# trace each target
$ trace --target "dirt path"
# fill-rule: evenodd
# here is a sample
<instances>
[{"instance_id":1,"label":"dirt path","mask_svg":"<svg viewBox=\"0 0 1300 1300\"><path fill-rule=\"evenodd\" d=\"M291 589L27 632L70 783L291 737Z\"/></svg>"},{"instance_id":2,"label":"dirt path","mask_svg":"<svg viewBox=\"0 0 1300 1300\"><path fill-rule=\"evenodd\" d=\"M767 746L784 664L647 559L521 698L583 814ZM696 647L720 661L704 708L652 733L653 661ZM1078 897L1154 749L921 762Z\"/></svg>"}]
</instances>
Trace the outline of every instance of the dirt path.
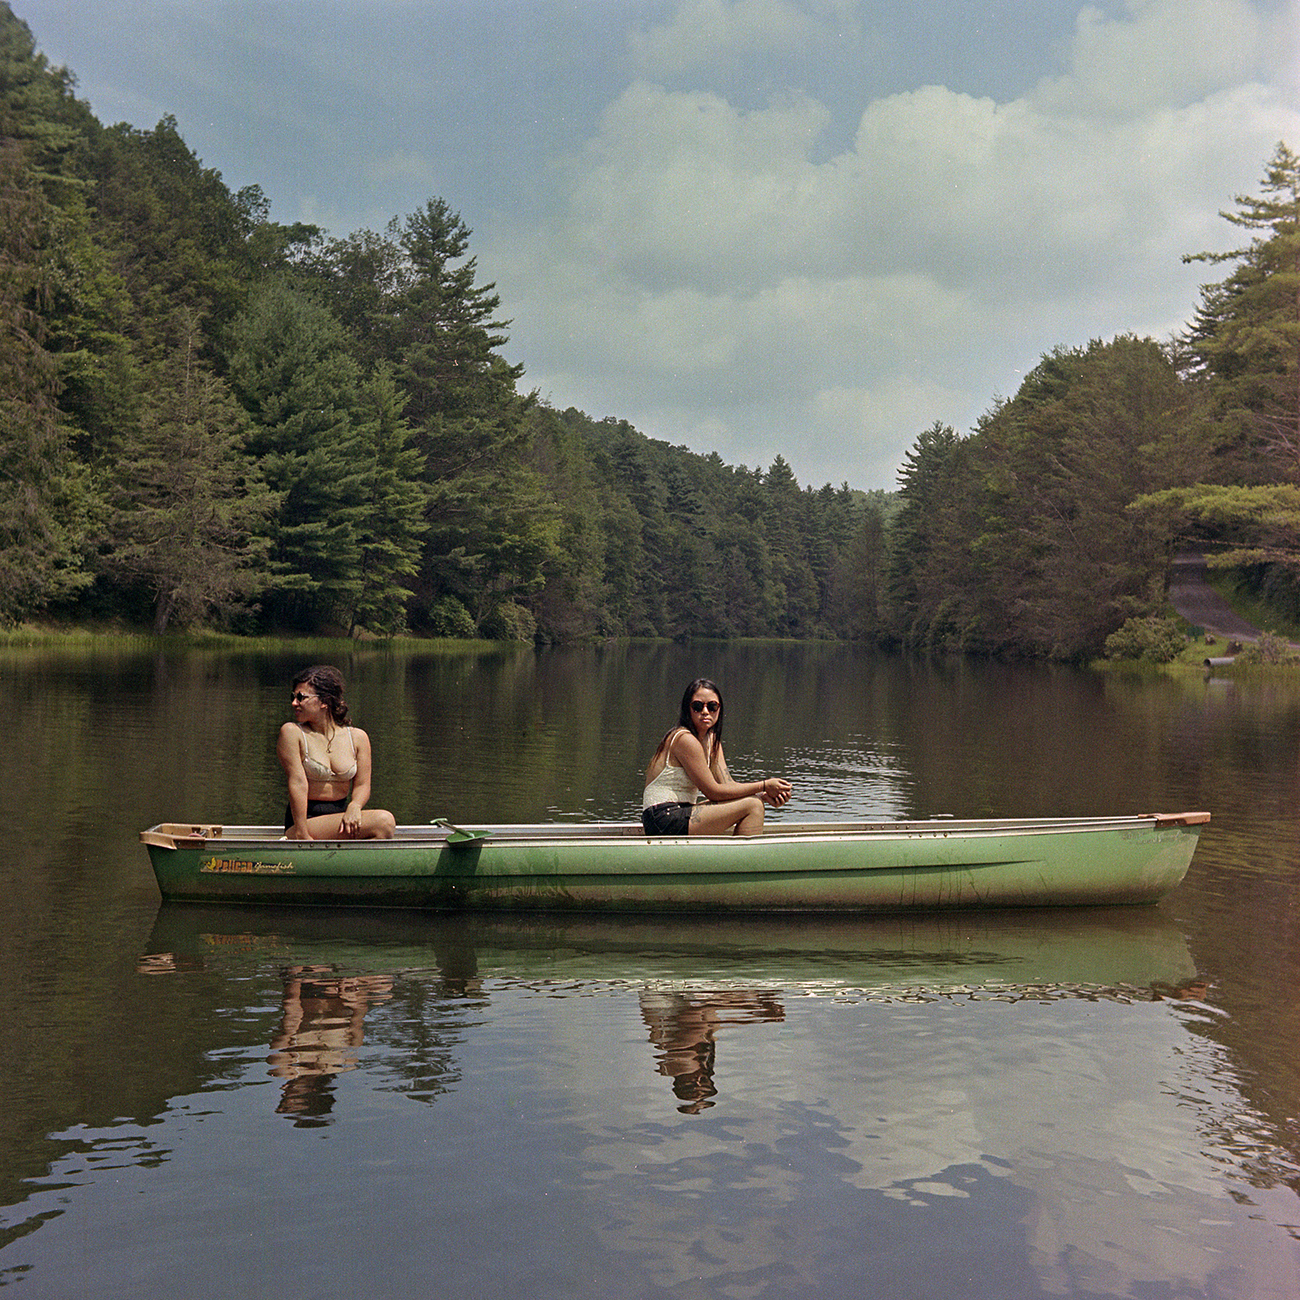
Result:
<instances>
[{"instance_id":1,"label":"dirt path","mask_svg":"<svg viewBox=\"0 0 1300 1300\"><path fill-rule=\"evenodd\" d=\"M1209 586L1205 579L1206 567L1204 557L1198 553L1184 553L1177 556L1173 563L1168 591L1169 600L1176 612L1190 623L1222 636L1238 640L1256 640L1260 630L1236 614L1222 597Z\"/></svg>"}]
</instances>

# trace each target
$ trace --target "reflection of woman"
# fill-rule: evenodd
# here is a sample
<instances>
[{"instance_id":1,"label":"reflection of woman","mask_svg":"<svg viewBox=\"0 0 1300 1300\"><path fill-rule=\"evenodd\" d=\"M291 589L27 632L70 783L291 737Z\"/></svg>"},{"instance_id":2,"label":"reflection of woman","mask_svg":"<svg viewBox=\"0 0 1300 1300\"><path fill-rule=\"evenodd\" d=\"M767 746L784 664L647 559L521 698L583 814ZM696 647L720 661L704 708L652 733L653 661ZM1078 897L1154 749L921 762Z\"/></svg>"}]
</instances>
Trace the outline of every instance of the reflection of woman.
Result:
<instances>
[{"instance_id":1,"label":"reflection of woman","mask_svg":"<svg viewBox=\"0 0 1300 1300\"><path fill-rule=\"evenodd\" d=\"M280 1030L271 1040L270 1075L285 1079L278 1113L318 1118L328 1113L333 1101L327 1084L332 1076L357 1068L357 1049L363 1042L363 1019L371 1006L390 999L393 980L385 975L337 976L329 966L292 967L286 971Z\"/></svg>"},{"instance_id":2,"label":"reflection of woman","mask_svg":"<svg viewBox=\"0 0 1300 1300\"><path fill-rule=\"evenodd\" d=\"M280 727L276 753L288 779L288 801L284 817L287 839L392 838L396 819L386 810L364 808L371 792L371 746L366 732L351 725L348 707L343 697L344 681L337 668L316 665L299 673L293 680L291 702L295 720Z\"/></svg>"},{"instance_id":3,"label":"reflection of woman","mask_svg":"<svg viewBox=\"0 0 1300 1300\"><path fill-rule=\"evenodd\" d=\"M695 1114L715 1104L711 1099L718 1093L714 1085L715 1045L717 1031L724 1025L783 1021L785 1012L776 993L741 990L715 993L643 992L640 998L642 1015L649 1029L650 1041L660 1050L658 1071L671 1078L674 1095L684 1104L677 1108L684 1114Z\"/></svg>"},{"instance_id":4,"label":"reflection of woman","mask_svg":"<svg viewBox=\"0 0 1300 1300\"><path fill-rule=\"evenodd\" d=\"M688 685L681 702L678 724L663 737L647 768L641 821L648 835L759 834L763 829L765 803L777 808L789 800L791 789L789 782L775 776L749 782L733 782L727 767L722 742L724 707L717 686L702 677Z\"/></svg>"}]
</instances>

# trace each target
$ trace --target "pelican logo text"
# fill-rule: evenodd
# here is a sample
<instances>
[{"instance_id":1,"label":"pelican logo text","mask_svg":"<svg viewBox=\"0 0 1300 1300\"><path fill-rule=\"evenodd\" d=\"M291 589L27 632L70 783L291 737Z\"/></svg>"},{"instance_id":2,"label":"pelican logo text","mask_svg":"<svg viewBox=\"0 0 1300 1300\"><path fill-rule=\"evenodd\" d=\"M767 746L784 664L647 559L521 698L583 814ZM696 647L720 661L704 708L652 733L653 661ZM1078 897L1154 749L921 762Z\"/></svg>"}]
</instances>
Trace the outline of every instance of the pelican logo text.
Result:
<instances>
[{"instance_id":1,"label":"pelican logo text","mask_svg":"<svg viewBox=\"0 0 1300 1300\"><path fill-rule=\"evenodd\" d=\"M246 860L234 860L220 859L213 857L203 861L200 867L201 873L270 874L288 874L294 871L293 863L286 862L269 862Z\"/></svg>"}]
</instances>

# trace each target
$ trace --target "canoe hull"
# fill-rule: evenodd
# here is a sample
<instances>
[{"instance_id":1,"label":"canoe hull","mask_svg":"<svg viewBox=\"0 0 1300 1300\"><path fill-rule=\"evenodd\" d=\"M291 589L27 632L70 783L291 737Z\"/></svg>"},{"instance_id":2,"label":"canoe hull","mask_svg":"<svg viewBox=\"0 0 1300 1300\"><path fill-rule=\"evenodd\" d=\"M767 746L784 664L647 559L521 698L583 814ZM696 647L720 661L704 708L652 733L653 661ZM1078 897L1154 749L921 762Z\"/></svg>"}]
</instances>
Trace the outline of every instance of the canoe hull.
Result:
<instances>
[{"instance_id":1,"label":"canoe hull","mask_svg":"<svg viewBox=\"0 0 1300 1300\"><path fill-rule=\"evenodd\" d=\"M1185 877L1206 813L1169 816L1051 821L957 821L779 826L758 837L647 838L636 825L467 827L481 837L457 843L448 832L403 826L392 841L283 841L272 828L162 825L142 833L163 898L173 901L451 909L643 912L686 911L894 912L1155 902Z\"/></svg>"}]
</instances>

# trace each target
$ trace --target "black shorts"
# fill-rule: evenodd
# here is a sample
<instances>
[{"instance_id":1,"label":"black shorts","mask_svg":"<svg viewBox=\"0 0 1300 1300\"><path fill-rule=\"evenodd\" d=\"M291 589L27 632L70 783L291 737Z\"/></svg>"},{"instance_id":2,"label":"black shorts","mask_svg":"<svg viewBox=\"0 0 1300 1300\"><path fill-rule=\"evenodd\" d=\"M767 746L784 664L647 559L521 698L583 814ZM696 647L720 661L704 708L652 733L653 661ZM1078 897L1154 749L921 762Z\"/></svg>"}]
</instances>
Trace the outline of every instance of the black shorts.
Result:
<instances>
[{"instance_id":1,"label":"black shorts","mask_svg":"<svg viewBox=\"0 0 1300 1300\"><path fill-rule=\"evenodd\" d=\"M690 818L694 804L686 802L666 802L643 810L641 817L643 827L647 835L658 835L679 836L688 834Z\"/></svg>"},{"instance_id":2,"label":"black shorts","mask_svg":"<svg viewBox=\"0 0 1300 1300\"><path fill-rule=\"evenodd\" d=\"M341 814L347 809L347 798L336 800L308 800L306 814L308 818L336 813ZM293 824L293 817L290 807L286 804L284 826L287 831Z\"/></svg>"}]
</instances>

